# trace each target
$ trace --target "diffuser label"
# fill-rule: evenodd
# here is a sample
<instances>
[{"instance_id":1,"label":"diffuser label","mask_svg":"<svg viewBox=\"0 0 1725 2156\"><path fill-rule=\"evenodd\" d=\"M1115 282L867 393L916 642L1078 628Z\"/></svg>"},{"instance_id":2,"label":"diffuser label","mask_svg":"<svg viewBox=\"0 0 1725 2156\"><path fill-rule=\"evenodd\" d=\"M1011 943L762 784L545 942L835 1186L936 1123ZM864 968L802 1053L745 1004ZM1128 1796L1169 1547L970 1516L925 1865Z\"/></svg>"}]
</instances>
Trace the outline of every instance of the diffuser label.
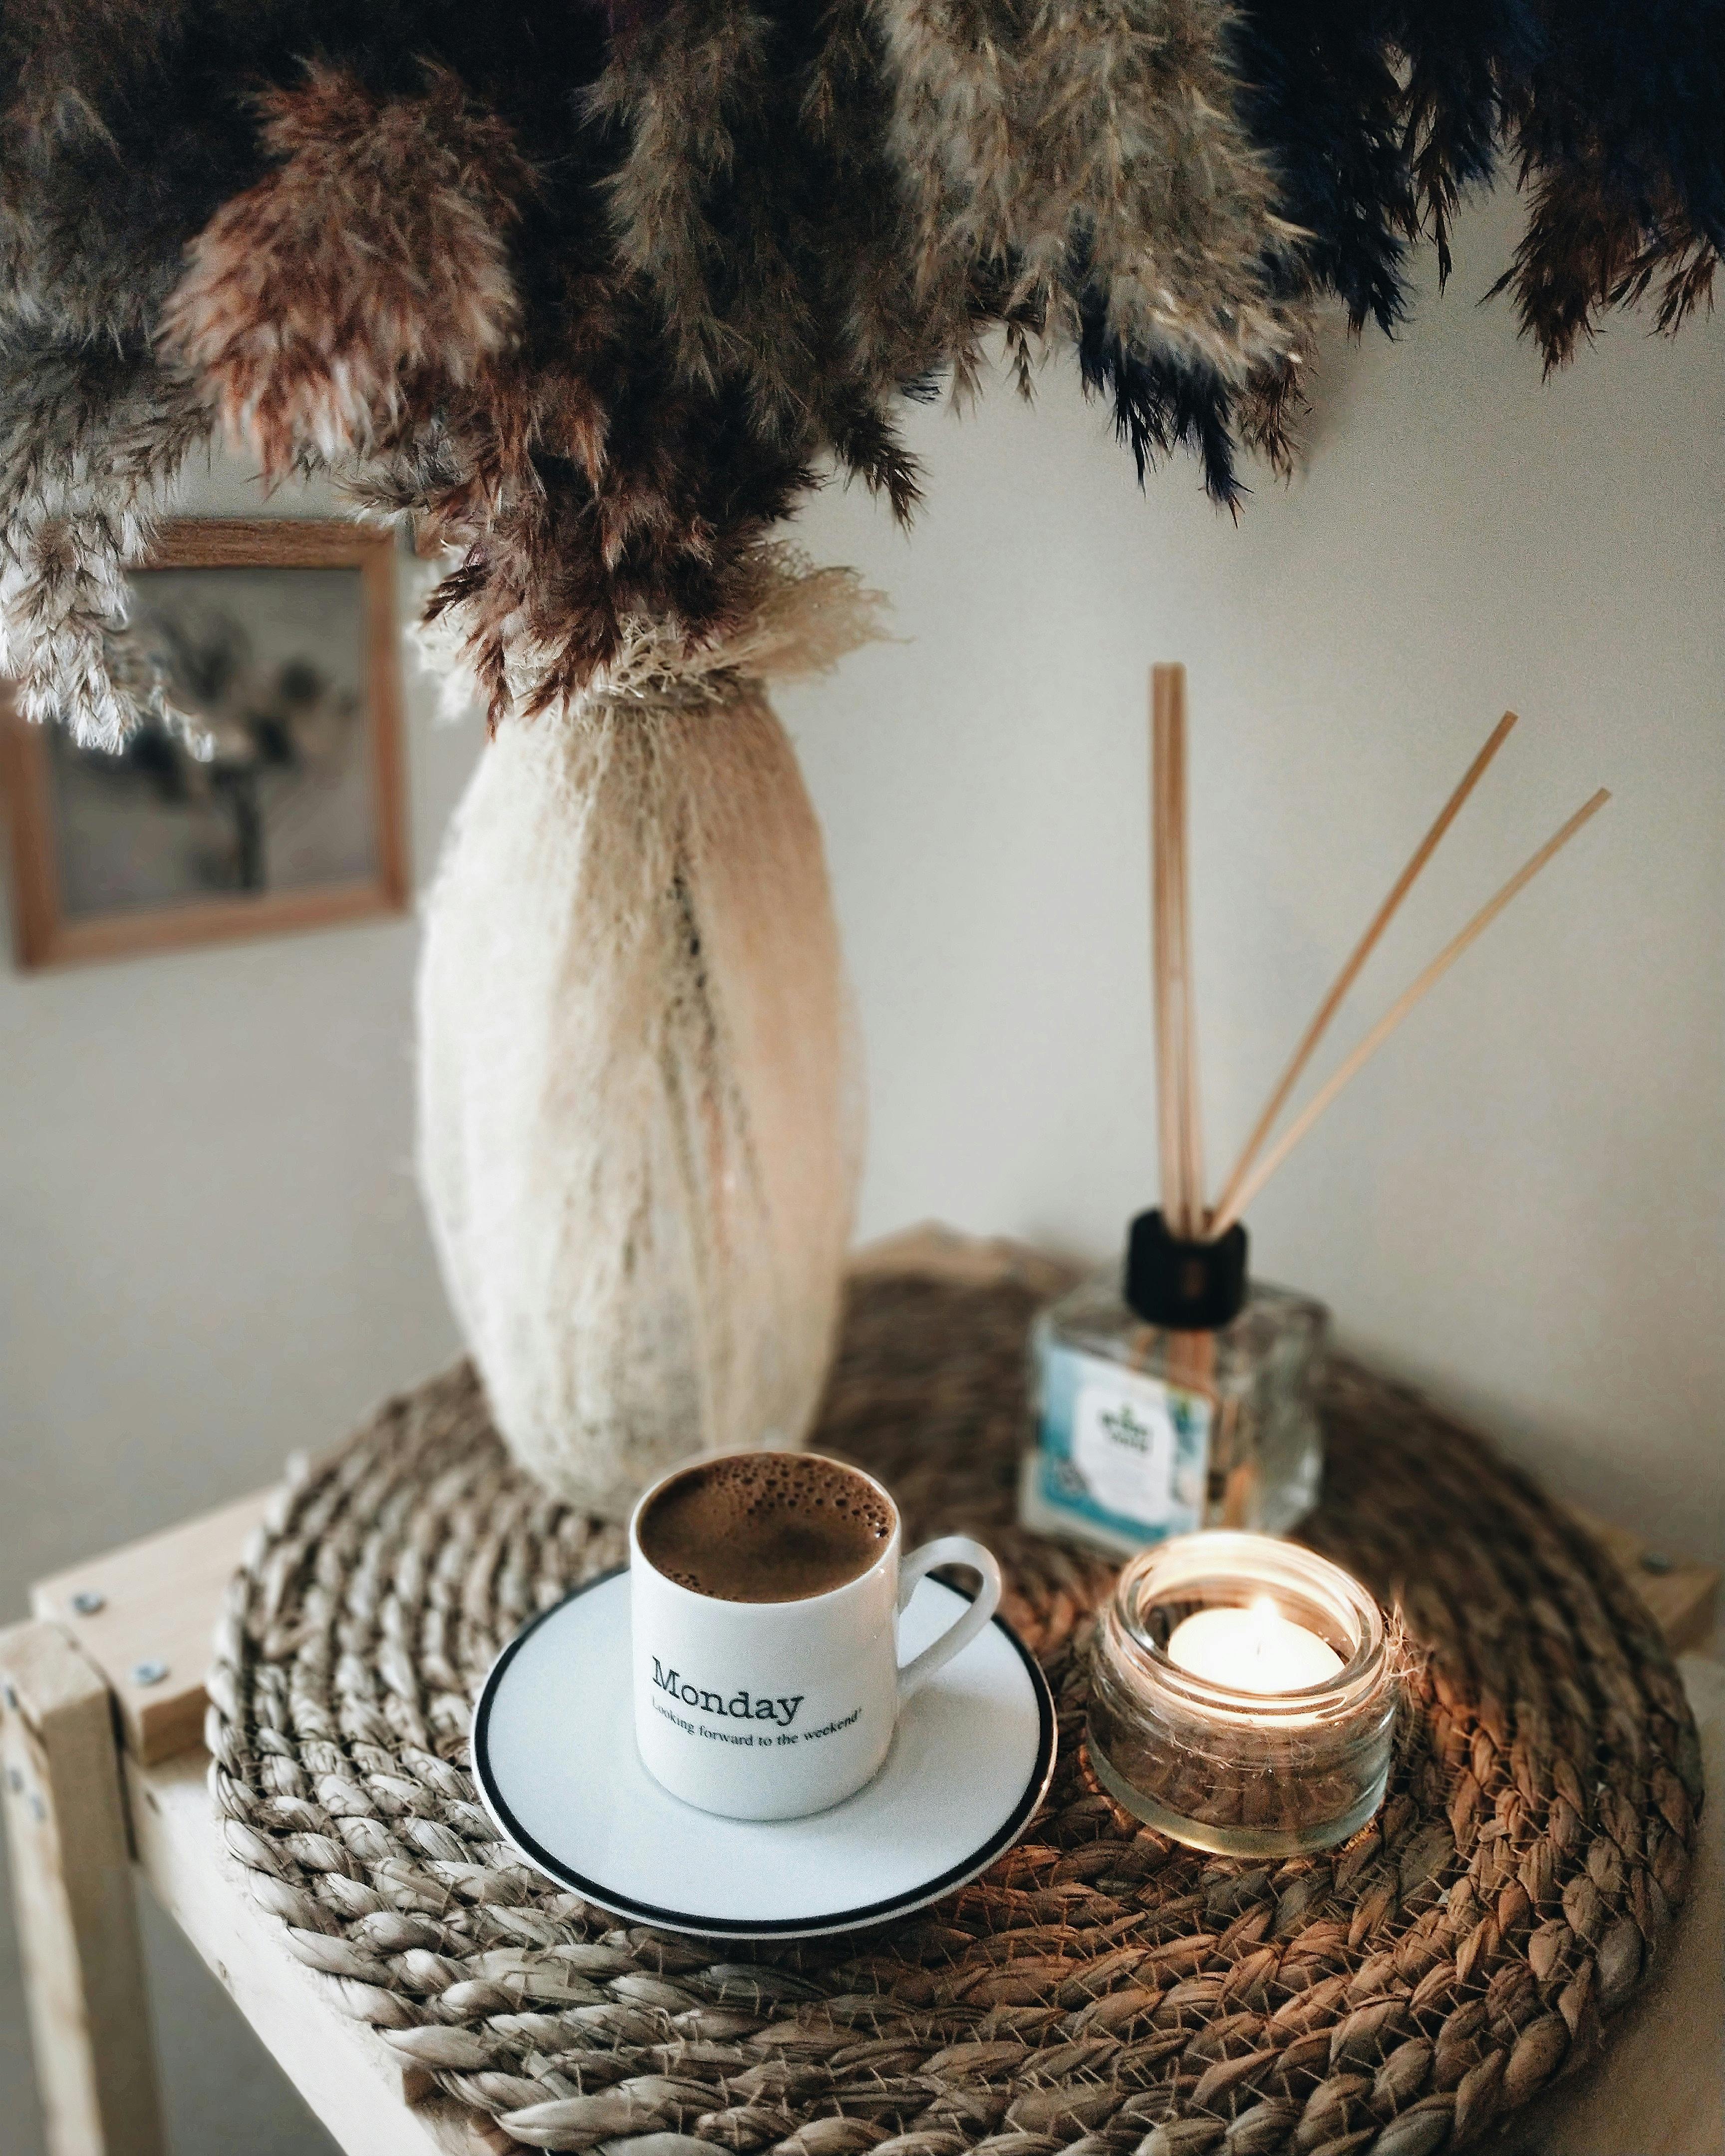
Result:
<instances>
[{"instance_id":1,"label":"diffuser label","mask_svg":"<svg viewBox=\"0 0 1725 2156\"><path fill-rule=\"evenodd\" d=\"M1042 1496L1056 1508L1113 1533L1147 1542L1194 1530L1203 1523L1212 1408L1209 1399L1082 1351L1057 1347L1047 1352L1043 1371L1043 1413L1040 1435Z\"/></svg>"}]
</instances>

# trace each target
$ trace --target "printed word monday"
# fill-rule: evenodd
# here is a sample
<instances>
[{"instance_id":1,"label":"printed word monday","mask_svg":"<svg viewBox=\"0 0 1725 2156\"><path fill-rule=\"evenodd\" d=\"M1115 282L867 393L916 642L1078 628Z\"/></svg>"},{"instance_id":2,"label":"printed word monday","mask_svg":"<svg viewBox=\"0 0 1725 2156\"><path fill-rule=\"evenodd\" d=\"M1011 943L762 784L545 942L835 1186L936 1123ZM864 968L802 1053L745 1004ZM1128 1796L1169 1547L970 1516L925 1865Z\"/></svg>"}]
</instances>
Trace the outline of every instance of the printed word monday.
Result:
<instances>
[{"instance_id":1,"label":"printed word monday","mask_svg":"<svg viewBox=\"0 0 1725 2156\"><path fill-rule=\"evenodd\" d=\"M676 1669L665 1670L656 1656L653 1656L653 1685L686 1705L715 1717L770 1722L788 1729L805 1695L773 1697L752 1695L742 1688L726 1700L721 1693L701 1687L682 1678Z\"/></svg>"}]
</instances>

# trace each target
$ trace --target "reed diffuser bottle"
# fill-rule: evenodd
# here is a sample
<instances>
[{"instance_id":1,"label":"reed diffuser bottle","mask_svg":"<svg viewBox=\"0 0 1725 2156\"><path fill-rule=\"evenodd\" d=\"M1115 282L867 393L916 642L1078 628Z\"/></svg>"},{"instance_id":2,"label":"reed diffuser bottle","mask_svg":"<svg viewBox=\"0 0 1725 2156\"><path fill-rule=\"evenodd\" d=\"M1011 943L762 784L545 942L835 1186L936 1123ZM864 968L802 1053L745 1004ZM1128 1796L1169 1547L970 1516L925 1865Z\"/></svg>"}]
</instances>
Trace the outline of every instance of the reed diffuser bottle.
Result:
<instances>
[{"instance_id":1,"label":"reed diffuser bottle","mask_svg":"<svg viewBox=\"0 0 1725 2156\"><path fill-rule=\"evenodd\" d=\"M1322 1470L1322 1439L1311 1390L1328 1321L1324 1306L1309 1298L1247 1279L1247 1233L1239 1224L1211 1243L1178 1238L1154 1209L1132 1223L1122 1276L1111 1271L1085 1282L1038 1317L1030 1339L1034 1440L1024 1459L1019 1516L1034 1531L1072 1535L1124 1555L1171 1535L1216 1526L1285 1533L1316 1502Z\"/></svg>"},{"instance_id":2,"label":"reed diffuser bottle","mask_svg":"<svg viewBox=\"0 0 1725 2156\"><path fill-rule=\"evenodd\" d=\"M1019 1517L1036 1532L1065 1534L1124 1554L1170 1536L1215 1526L1284 1533L1313 1506L1322 1476L1322 1439L1311 1389L1328 1319L1318 1301L1249 1280L1247 1230L1204 1207L1185 855L1185 723L1183 669L1159 665L1153 674L1152 755L1153 932L1159 1138L1164 1206L1132 1222L1123 1269L1086 1281L1037 1318L1031 1335L1032 1438L1022 1466Z\"/></svg>"},{"instance_id":3,"label":"reed diffuser bottle","mask_svg":"<svg viewBox=\"0 0 1725 2156\"><path fill-rule=\"evenodd\" d=\"M1332 1016L1420 872L1517 721L1506 712L1404 868L1307 1027L1213 1204L1205 1201L1187 891L1184 672L1178 665L1153 670L1152 747L1153 951L1162 1207L1132 1221L1123 1271L1086 1281L1041 1315L1030 1335L1032 1423L1020 1479L1020 1517L1027 1527L1127 1553L1176 1534L1219 1526L1283 1534L1312 1507L1322 1476L1322 1435L1312 1393L1328 1323L1321 1303L1250 1279L1243 1210L1402 1019L1514 897L1609 798L1602 788L1466 923L1352 1051L1272 1146L1266 1142Z\"/></svg>"}]
</instances>

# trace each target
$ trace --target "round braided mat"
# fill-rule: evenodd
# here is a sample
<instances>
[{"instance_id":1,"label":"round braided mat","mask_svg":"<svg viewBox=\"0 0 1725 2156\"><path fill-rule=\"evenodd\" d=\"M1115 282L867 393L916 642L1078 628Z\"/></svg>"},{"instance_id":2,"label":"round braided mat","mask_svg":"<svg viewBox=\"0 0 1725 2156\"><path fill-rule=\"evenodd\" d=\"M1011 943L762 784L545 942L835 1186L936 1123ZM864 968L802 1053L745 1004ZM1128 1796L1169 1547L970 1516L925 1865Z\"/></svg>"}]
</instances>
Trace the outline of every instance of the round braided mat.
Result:
<instances>
[{"instance_id":1,"label":"round braided mat","mask_svg":"<svg viewBox=\"0 0 1725 2156\"><path fill-rule=\"evenodd\" d=\"M1010 1525L1031 1288L1010 1280L978 1287L896 1276L858 1281L817 1443L869 1466L899 1492L913 1540L949 1527L983 1530L1009 1569L1009 1614L1048 1666L1060 1707L1060 1757L1050 1799L1020 1848L932 1911L872 1934L761 1951L622 1928L521 1864L478 1805L465 1760L470 1707L493 1655L527 1616L624 1554L621 1531L572 1513L509 1464L465 1368L392 1402L336 1455L293 1480L234 1583L210 1687L213 1796L254 1893L332 1998L485 2121L486 2146L710 2156L713 2147L781 2155L1192 2156L1424 2156L1461 2146L1600 2043L1603 2021L1641 1980L1683 1895L1701 1785L1694 1724L1653 1622L1605 1557L1482 1442L1345 1362L1326 1381L1329 1492L1308 1536L1399 1606L1428 1660L1412 1681L1389 1798L1376 1822L1332 1854L1255 1866L1183 1851L1135 1823L1096 1789L1082 1747L1086 1620L1112 1579L1109 1565L1027 1537Z\"/></svg>"}]
</instances>

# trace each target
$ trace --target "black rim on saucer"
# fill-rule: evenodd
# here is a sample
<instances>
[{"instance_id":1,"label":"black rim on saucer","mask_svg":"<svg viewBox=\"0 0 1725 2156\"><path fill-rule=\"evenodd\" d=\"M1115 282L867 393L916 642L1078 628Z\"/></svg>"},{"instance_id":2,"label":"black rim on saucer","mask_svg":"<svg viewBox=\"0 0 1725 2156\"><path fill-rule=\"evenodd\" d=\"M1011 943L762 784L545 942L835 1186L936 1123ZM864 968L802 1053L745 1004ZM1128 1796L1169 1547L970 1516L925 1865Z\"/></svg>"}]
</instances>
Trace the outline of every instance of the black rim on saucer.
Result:
<instances>
[{"instance_id":1,"label":"black rim on saucer","mask_svg":"<svg viewBox=\"0 0 1725 2156\"><path fill-rule=\"evenodd\" d=\"M1012 1645L1031 1680L1040 1722L1035 1759L1017 1803L1004 1823L983 1841L943 1872L894 1897L840 1910L774 1922L708 1917L642 1902L587 1876L549 1851L520 1825L498 1789L490 1769L488 1737L490 1712L502 1681L516 1656L537 1629L578 1599L627 1573L625 1564L589 1580L532 1620L504 1648L486 1677L473 1718L471 1741L474 1773L487 1809L509 1840L542 1871L602 1908L665 1928L706 1936L766 1939L809 1937L862 1928L924 1907L978 1876L1019 1839L1042 1800L1052 1777L1055 1754L1055 1708L1046 1676L1023 1641L1001 1615L991 1620ZM966 1600L974 1599L965 1589L937 1581Z\"/></svg>"}]
</instances>

